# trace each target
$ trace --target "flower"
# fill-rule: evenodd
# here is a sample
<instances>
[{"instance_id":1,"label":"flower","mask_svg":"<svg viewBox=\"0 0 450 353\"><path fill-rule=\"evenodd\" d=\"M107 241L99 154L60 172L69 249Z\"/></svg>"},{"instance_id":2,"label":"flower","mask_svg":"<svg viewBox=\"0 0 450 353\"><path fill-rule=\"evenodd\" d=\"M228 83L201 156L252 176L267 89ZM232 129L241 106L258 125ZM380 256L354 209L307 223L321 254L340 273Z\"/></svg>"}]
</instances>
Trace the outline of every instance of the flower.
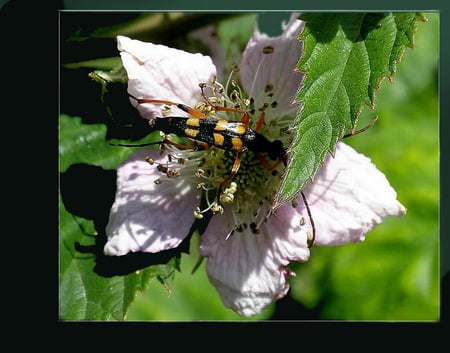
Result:
<instances>
[{"instance_id":1,"label":"flower","mask_svg":"<svg viewBox=\"0 0 450 353\"><path fill-rule=\"evenodd\" d=\"M329 155L312 182L305 187L303 192L309 205L310 216L301 195L272 212L272 202L280 183L283 165L279 164L272 170L265 165L270 158L265 158L263 164L252 151L242 152L239 170L232 180L217 194L220 185L230 174L236 155L218 148L204 150L182 149L169 143L163 144L161 149L149 149L133 153L118 167L116 199L112 207L106 231L108 240L104 248L105 255L117 256L139 251L153 253L178 246L189 233L195 218L201 218L207 211L215 213L201 237L200 254L207 259L206 269L209 280L216 288L224 304L243 316L250 316L260 312L274 301L286 295L289 289L288 279L295 274L288 269L289 262L309 260L311 240L314 236L314 245L336 245L364 240L366 233L388 217L403 215L406 211L386 178L368 159L340 141L333 156ZM118 36L118 46L123 64L127 72L130 100L143 117L151 121L157 117L189 115L172 104L169 108L161 104L138 104L134 97L169 101L194 107L205 114L231 120L240 120L243 114L213 109L212 103L236 107L249 113L252 120L251 126L271 141L280 140L287 147L291 137L287 129L292 123L298 106L293 101L303 75L293 71L301 52L301 42L296 39L304 24L293 15L280 36L270 37L255 30L243 54L239 69L234 69L224 86L217 80L215 67L210 57ZM241 86L233 78L238 73Z\"/></svg>"}]
</instances>

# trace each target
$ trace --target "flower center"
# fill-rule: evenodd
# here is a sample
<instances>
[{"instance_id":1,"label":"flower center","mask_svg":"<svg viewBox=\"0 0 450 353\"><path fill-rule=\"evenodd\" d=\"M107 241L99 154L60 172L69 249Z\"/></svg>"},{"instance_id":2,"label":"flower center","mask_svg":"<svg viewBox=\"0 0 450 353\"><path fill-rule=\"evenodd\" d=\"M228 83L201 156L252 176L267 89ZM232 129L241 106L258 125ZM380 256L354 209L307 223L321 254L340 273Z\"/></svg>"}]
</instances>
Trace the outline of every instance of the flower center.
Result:
<instances>
[{"instance_id":1,"label":"flower center","mask_svg":"<svg viewBox=\"0 0 450 353\"><path fill-rule=\"evenodd\" d=\"M223 213L222 204L226 207L231 207L235 221L237 227L244 223L249 224L254 223L258 227L262 222L266 220L271 210L272 202L274 198L280 182L281 173L279 169L270 170L265 167L252 151L247 151L241 154L240 165L238 172L234 176L223 188L221 195L218 195L219 203L217 205L217 198L210 200L207 199L208 205L207 209L211 209L215 213ZM196 175L200 178L202 187L205 191L214 190L218 190L222 182L228 178L236 159L236 155L229 151L224 151L217 149L212 149L205 152L200 169L202 172Z\"/></svg>"}]
</instances>

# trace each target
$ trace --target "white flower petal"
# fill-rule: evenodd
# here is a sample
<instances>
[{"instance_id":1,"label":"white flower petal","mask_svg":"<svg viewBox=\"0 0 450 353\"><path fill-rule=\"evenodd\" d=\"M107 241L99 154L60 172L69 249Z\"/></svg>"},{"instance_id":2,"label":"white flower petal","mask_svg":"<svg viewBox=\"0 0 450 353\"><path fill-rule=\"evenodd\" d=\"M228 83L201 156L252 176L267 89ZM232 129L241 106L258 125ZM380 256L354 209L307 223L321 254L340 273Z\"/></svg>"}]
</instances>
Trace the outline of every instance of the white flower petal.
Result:
<instances>
[{"instance_id":1,"label":"white flower petal","mask_svg":"<svg viewBox=\"0 0 450 353\"><path fill-rule=\"evenodd\" d=\"M302 47L302 43L297 38L304 25L303 21L297 19L297 15L293 14L289 22L284 28L284 32L279 37L270 37L259 32L257 27L252 37L249 41L243 54L240 69L240 78L242 84L249 96L254 98L256 108L262 107L265 102L270 104L275 101L277 104L275 108L271 108L270 114L266 115L266 122L269 122L271 118L278 118L290 114L294 114L298 108L298 104L293 104L294 99L299 88L303 74L294 70L301 55ZM263 52L265 47L273 47L273 53L264 54ZM272 92L265 92L265 88L269 84L273 86ZM268 93L273 93L273 97L267 97Z\"/></svg>"},{"instance_id":2,"label":"white flower petal","mask_svg":"<svg viewBox=\"0 0 450 353\"><path fill-rule=\"evenodd\" d=\"M233 228L233 218L229 209L222 215L214 216L202 237L200 251L202 255L208 258L206 268L209 279L216 287L225 305L243 316L250 316L260 312L275 300L284 296L289 288L287 279L291 274L286 267L290 261L307 261L309 257L309 251L306 241L306 233L299 225L298 213L290 206L283 206L278 210L278 214L272 217L260 227L257 235L249 226L242 232L236 231L226 240L226 231Z\"/></svg>"},{"instance_id":3,"label":"white flower petal","mask_svg":"<svg viewBox=\"0 0 450 353\"><path fill-rule=\"evenodd\" d=\"M192 106L202 100L199 82L209 82L212 77L216 76L216 69L210 57L198 53L194 54L162 45L158 45L128 38L123 36L118 36L117 41L123 65L127 72L128 80L128 93L137 98L168 100ZM162 105L141 104L136 107L143 118L151 119L161 115ZM130 99L132 104L136 106L136 100ZM179 111L179 115L187 115L183 112Z\"/></svg>"},{"instance_id":4,"label":"white flower petal","mask_svg":"<svg viewBox=\"0 0 450 353\"><path fill-rule=\"evenodd\" d=\"M349 242L358 242L364 240L367 233L388 217L405 215L406 211L405 207L398 201L396 192L390 185L384 174L378 170L371 160L340 141L336 146L335 157L328 156L325 162L316 175L314 182L309 183L304 189L305 194L315 223L316 233L315 245L337 245Z\"/></svg>"},{"instance_id":5,"label":"white flower petal","mask_svg":"<svg viewBox=\"0 0 450 353\"><path fill-rule=\"evenodd\" d=\"M188 234L194 219L193 213L199 202L198 190L188 183L188 179L183 177L168 177L157 170L156 165L151 166L145 159L148 155L156 161L162 159L158 149L148 149L131 154L127 160L118 167L117 174L117 188L115 201L110 211L109 222L106 228L108 240L104 248L104 254L118 256L133 252L149 252L153 253L176 247ZM158 179L162 180L159 185L154 182Z\"/></svg>"}]
</instances>

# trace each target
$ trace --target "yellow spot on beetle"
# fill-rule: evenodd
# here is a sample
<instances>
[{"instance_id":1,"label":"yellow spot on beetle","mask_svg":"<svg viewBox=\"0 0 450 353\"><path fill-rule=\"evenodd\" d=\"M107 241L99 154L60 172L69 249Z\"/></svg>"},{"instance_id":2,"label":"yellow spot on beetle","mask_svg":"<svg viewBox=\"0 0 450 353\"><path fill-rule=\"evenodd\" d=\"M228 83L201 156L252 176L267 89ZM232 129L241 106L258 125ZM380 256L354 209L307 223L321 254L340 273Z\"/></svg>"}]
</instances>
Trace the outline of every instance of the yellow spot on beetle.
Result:
<instances>
[{"instance_id":1,"label":"yellow spot on beetle","mask_svg":"<svg viewBox=\"0 0 450 353\"><path fill-rule=\"evenodd\" d=\"M243 144L242 139L235 137L234 136L231 140L233 148L234 151L238 152L242 151L243 147Z\"/></svg>"},{"instance_id":2,"label":"yellow spot on beetle","mask_svg":"<svg viewBox=\"0 0 450 353\"><path fill-rule=\"evenodd\" d=\"M185 132L186 136L191 138L195 139L197 135L199 132L199 130L194 129L190 129L188 128L184 130L186 131Z\"/></svg>"},{"instance_id":3,"label":"yellow spot on beetle","mask_svg":"<svg viewBox=\"0 0 450 353\"><path fill-rule=\"evenodd\" d=\"M200 125L199 119L195 118L188 118L186 122L187 125L191 127L199 127Z\"/></svg>"},{"instance_id":4,"label":"yellow spot on beetle","mask_svg":"<svg viewBox=\"0 0 450 353\"><path fill-rule=\"evenodd\" d=\"M234 128L230 129L228 130L230 130L236 134L239 135L244 135L246 131L246 129L244 125L235 125Z\"/></svg>"},{"instance_id":5,"label":"yellow spot on beetle","mask_svg":"<svg viewBox=\"0 0 450 353\"><path fill-rule=\"evenodd\" d=\"M216 126L214 128L215 131L224 131L226 130L228 125L228 121L223 119L221 119L216 122Z\"/></svg>"},{"instance_id":6,"label":"yellow spot on beetle","mask_svg":"<svg viewBox=\"0 0 450 353\"><path fill-rule=\"evenodd\" d=\"M213 135L214 137L214 141L215 145L220 146L222 146L224 142L224 138L223 135L222 135L218 133L214 133Z\"/></svg>"}]
</instances>

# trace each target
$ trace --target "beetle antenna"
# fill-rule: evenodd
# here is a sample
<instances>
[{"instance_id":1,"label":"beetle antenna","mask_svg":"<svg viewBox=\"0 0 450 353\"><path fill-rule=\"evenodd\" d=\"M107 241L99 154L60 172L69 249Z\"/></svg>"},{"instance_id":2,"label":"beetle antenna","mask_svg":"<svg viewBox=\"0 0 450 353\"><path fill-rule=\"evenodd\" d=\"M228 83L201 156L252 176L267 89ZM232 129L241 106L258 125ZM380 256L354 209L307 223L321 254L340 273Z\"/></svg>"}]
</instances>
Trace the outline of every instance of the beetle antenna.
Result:
<instances>
[{"instance_id":1,"label":"beetle antenna","mask_svg":"<svg viewBox=\"0 0 450 353\"><path fill-rule=\"evenodd\" d=\"M141 147L153 145L158 144L164 143L160 141L158 141L156 142L145 143L139 144L129 144L113 143L109 143L110 146L114 146L131 147Z\"/></svg>"}]
</instances>

